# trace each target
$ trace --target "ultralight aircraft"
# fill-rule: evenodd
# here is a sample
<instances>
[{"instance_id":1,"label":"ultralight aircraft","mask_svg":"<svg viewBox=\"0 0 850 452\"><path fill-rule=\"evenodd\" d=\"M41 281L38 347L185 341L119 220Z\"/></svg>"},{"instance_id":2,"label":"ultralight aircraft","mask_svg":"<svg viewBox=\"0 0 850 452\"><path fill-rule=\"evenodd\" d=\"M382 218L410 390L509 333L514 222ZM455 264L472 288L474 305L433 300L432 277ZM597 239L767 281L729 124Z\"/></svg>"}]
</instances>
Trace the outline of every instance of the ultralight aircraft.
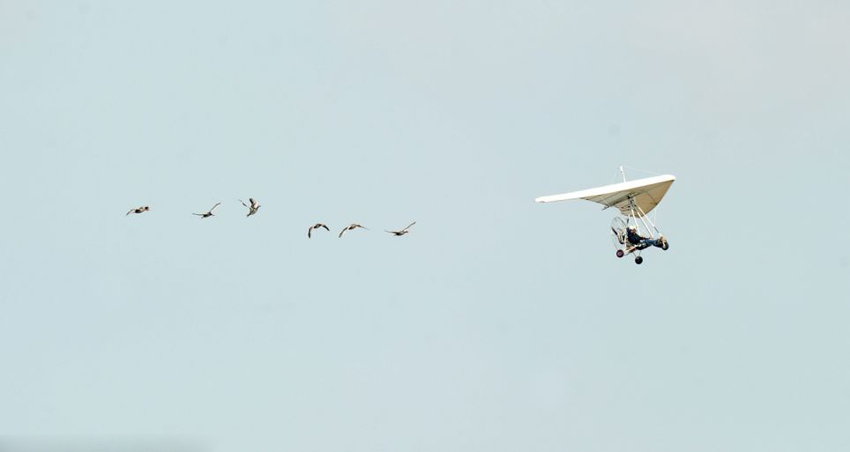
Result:
<instances>
[{"instance_id":1,"label":"ultralight aircraft","mask_svg":"<svg viewBox=\"0 0 850 452\"><path fill-rule=\"evenodd\" d=\"M538 197L535 201L539 203L545 203L577 199L589 200L604 205L603 210L613 207L618 209L623 217L615 217L611 224L611 229L617 257L621 258L628 254L635 253L635 264L641 264L644 259L639 255L641 251L652 246L667 250L670 244L647 215L658 205L676 178L672 175L664 175L627 181L622 167L619 168L624 182L569 193Z\"/></svg>"}]
</instances>

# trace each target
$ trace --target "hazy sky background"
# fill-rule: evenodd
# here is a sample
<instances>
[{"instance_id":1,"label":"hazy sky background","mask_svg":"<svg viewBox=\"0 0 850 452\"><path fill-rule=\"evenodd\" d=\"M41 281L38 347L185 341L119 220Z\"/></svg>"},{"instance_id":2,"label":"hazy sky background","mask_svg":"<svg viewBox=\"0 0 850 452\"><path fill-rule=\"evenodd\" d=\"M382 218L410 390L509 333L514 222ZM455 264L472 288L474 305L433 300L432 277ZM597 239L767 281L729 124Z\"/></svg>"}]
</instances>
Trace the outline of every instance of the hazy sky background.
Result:
<instances>
[{"instance_id":1,"label":"hazy sky background","mask_svg":"<svg viewBox=\"0 0 850 452\"><path fill-rule=\"evenodd\" d=\"M0 225L0 434L0 449L13 450L9 438L143 439L179 440L205 451L767 451L850 450L850 252L847 245L850 156L850 4L843 1L660 1L624 2L367 0L283 2L0 2L0 185L6 204ZM646 252L643 266L615 258L606 227L615 213L586 202L535 205L534 197L614 183L619 164L678 176L657 213L671 250ZM264 207L247 220L238 198L256 197ZM381 232L417 220L411 234L398 239ZM337 239L338 230L353 221L371 228ZM220 201L218 216L204 221L191 215ZM318 220L333 227L306 240L307 227ZM126 210L148 204L152 212L125 218Z\"/></svg>"}]
</instances>

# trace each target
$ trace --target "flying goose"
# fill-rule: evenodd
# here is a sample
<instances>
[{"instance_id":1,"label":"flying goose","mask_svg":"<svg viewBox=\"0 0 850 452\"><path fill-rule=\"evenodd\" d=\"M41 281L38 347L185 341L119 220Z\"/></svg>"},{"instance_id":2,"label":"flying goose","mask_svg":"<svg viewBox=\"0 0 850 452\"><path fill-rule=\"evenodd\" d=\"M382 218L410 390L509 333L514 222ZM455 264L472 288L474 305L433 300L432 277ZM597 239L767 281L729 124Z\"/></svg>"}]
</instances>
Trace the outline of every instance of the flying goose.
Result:
<instances>
[{"instance_id":1,"label":"flying goose","mask_svg":"<svg viewBox=\"0 0 850 452\"><path fill-rule=\"evenodd\" d=\"M218 202L208 211L204 213L193 213L193 215L195 215L200 216L203 220L203 218L207 218L211 216L214 216L213 211L217 206L221 204L221 202Z\"/></svg>"},{"instance_id":2,"label":"flying goose","mask_svg":"<svg viewBox=\"0 0 850 452\"><path fill-rule=\"evenodd\" d=\"M329 229L325 224L321 223L316 223L315 225L311 226L308 230L308 239L311 238L311 234L312 230L316 229L323 228L328 231L329 231Z\"/></svg>"},{"instance_id":3,"label":"flying goose","mask_svg":"<svg viewBox=\"0 0 850 452\"><path fill-rule=\"evenodd\" d=\"M396 236L402 236L408 233L410 228L417 223L415 221L403 229L398 231L392 231L386 230L386 232L390 233Z\"/></svg>"},{"instance_id":4,"label":"flying goose","mask_svg":"<svg viewBox=\"0 0 850 452\"><path fill-rule=\"evenodd\" d=\"M362 228L367 230L369 229L361 225L354 223L346 227L340 232L338 237L341 238L346 231L353 230L357 228Z\"/></svg>"},{"instance_id":5,"label":"flying goose","mask_svg":"<svg viewBox=\"0 0 850 452\"><path fill-rule=\"evenodd\" d=\"M247 216L248 217L255 214L261 206L258 203L255 199L251 198L249 198L250 205L246 204L245 202L240 199L239 201L246 207L249 209Z\"/></svg>"},{"instance_id":6,"label":"flying goose","mask_svg":"<svg viewBox=\"0 0 850 452\"><path fill-rule=\"evenodd\" d=\"M125 216L129 215L130 213L139 214L146 212L150 210L149 206L142 206L137 208L129 210Z\"/></svg>"}]
</instances>

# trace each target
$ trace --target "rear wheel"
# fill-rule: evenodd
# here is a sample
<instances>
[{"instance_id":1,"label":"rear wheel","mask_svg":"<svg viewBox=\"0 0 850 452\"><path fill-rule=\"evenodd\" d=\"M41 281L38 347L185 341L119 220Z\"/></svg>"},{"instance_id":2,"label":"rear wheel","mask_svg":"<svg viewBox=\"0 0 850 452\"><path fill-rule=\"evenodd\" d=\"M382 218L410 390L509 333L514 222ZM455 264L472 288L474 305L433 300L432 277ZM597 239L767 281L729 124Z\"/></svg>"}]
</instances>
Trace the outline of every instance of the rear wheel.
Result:
<instances>
[{"instance_id":1,"label":"rear wheel","mask_svg":"<svg viewBox=\"0 0 850 452\"><path fill-rule=\"evenodd\" d=\"M624 251L622 250L618 250L616 251L616 255L618 258L622 258L624 255Z\"/></svg>"},{"instance_id":2,"label":"rear wheel","mask_svg":"<svg viewBox=\"0 0 850 452\"><path fill-rule=\"evenodd\" d=\"M666 250L665 251L669 249L669 244L667 240L665 239L663 239L662 244L662 250Z\"/></svg>"},{"instance_id":3,"label":"rear wheel","mask_svg":"<svg viewBox=\"0 0 850 452\"><path fill-rule=\"evenodd\" d=\"M635 263L639 265L642 264L643 260L644 259L640 256L637 256L635 259Z\"/></svg>"}]
</instances>

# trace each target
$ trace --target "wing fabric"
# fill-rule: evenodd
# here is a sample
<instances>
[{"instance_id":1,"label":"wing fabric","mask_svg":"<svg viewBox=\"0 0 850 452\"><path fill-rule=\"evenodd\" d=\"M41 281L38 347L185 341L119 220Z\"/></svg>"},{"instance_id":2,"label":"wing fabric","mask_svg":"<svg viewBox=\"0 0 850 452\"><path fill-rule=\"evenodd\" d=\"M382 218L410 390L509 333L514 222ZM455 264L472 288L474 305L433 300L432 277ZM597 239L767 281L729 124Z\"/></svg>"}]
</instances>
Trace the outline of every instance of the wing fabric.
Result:
<instances>
[{"instance_id":1,"label":"wing fabric","mask_svg":"<svg viewBox=\"0 0 850 452\"><path fill-rule=\"evenodd\" d=\"M633 199L635 203L644 213L648 213L658 205L675 179L671 174L629 181L595 188L562 194L538 197L535 201L541 203L555 202L576 199L582 199L592 201L608 207L617 207L623 215L630 215L629 198Z\"/></svg>"}]
</instances>

